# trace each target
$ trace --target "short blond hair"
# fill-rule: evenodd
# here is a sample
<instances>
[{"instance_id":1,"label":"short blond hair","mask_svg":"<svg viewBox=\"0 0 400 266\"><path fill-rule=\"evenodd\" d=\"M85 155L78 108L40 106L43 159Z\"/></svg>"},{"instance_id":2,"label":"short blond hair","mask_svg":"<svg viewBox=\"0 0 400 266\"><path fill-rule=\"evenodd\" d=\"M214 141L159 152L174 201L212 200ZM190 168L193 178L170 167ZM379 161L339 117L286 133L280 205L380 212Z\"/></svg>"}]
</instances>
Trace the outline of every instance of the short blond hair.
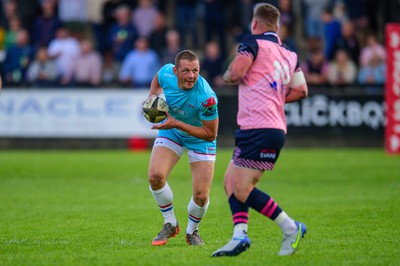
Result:
<instances>
[{"instance_id":1,"label":"short blond hair","mask_svg":"<svg viewBox=\"0 0 400 266\"><path fill-rule=\"evenodd\" d=\"M254 8L253 18L257 20L259 23L264 24L267 28L272 29L277 28L279 23L280 13L278 9L272 5L271 4L263 3L258 3Z\"/></svg>"},{"instance_id":2,"label":"short blond hair","mask_svg":"<svg viewBox=\"0 0 400 266\"><path fill-rule=\"evenodd\" d=\"M187 60L191 62L196 60L199 61L197 54L190 50L183 50L176 55L175 60L175 67L179 67L181 59L182 60Z\"/></svg>"}]
</instances>

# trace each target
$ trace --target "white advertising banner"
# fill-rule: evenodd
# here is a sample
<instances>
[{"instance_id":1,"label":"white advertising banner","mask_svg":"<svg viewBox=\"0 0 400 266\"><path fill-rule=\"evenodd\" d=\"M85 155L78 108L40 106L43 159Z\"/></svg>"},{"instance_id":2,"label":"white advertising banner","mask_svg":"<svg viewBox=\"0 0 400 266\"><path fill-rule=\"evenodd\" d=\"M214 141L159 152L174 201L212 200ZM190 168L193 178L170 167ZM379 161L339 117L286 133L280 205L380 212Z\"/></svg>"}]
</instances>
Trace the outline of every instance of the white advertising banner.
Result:
<instances>
[{"instance_id":1,"label":"white advertising banner","mask_svg":"<svg viewBox=\"0 0 400 266\"><path fill-rule=\"evenodd\" d=\"M156 137L157 131L151 130L151 124L145 120L141 112L142 102L147 98L148 90L138 90L100 89L94 90L66 89L26 90L12 89L3 89L0 98L0 137L52 137L66 138L70 137L107 138Z\"/></svg>"}]
</instances>

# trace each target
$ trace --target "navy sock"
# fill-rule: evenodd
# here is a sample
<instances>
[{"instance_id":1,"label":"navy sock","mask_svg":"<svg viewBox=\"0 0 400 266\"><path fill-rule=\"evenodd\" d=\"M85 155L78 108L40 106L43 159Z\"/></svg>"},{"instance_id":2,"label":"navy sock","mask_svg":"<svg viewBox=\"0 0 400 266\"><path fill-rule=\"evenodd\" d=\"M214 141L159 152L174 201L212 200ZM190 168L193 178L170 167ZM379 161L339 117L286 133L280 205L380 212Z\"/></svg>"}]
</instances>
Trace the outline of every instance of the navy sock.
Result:
<instances>
[{"instance_id":1,"label":"navy sock","mask_svg":"<svg viewBox=\"0 0 400 266\"><path fill-rule=\"evenodd\" d=\"M274 200L270 196L256 188L254 188L251 192L246 201L246 205L252 208L262 214L268 217L272 220L275 220L278 215L282 212L282 210Z\"/></svg>"},{"instance_id":2,"label":"navy sock","mask_svg":"<svg viewBox=\"0 0 400 266\"><path fill-rule=\"evenodd\" d=\"M249 224L248 223L248 210L249 210L248 206L247 206L241 202L232 194L229 198L229 203L231 210L233 221L234 225L241 223Z\"/></svg>"}]
</instances>

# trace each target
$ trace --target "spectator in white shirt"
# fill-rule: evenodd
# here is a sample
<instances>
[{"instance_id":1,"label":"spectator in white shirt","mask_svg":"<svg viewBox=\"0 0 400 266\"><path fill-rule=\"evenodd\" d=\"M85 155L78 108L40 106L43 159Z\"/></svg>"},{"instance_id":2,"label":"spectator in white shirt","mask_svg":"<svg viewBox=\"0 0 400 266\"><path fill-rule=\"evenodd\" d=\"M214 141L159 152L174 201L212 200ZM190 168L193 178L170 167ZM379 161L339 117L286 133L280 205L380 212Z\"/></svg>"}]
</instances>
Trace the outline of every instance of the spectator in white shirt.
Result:
<instances>
[{"instance_id":1,"label":"spectator in white shirt","mask_svg":"<svg viewBox=\"0 0 400 266\"><path fill-rule=\"evenodd\" d=\"M68 29L63 27L57 30L56 34L56 38L50 42L49 46L48 51L50 58L54 59L57 69L60 74L60 84L67 85L69 80L68 76L72 71L73 64L80 54L80 47L79 43L75 38L71 37Z\"/></svg>"}]
</instances>

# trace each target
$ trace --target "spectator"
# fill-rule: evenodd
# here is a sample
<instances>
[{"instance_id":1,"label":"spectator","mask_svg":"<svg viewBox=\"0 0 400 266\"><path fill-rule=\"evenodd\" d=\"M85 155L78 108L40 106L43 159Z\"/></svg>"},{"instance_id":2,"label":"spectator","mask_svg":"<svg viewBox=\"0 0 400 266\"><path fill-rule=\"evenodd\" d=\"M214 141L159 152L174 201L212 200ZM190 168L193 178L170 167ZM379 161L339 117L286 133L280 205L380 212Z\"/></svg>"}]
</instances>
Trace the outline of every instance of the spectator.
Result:
<instances>
[{"instance_id":1,"label":"spectator","mask_svg":"<svg viewBox=\"0 0 400 266\"><path fill-rule=\"evenodd\" d=\"M83 39L80 43L80 54L73 63L72 67L71 72L65 81L67 83L71 83L78 86L83 87L81 86L90 87L99 86L101 82L102 61L99 53L93 50L93 46L91 42L87 39Z\"/></svg>"},{"instance_id":2,"label":"spectator","mask_svg":"<svg viewBox=\"0 0 400 266\"><path fill-rule=\"evenodd\" d=\"M1 34L4 34L5 28L3 24L3 20L5 20L6 19L4 13L4 8L2 3L0 3L0 45L0 49L2 49L1 45L3 41L2 37L4 36L2 35ZM0 91L1 89L1 82L0 84Z\"/></svg>"},{"instance_id":3,"label":"spectator","mask_svg":"<svg viewBox=\"0 0 400 266\"><path fill-rule=\"evenodd\" d=\"M107 41L109 46L112 50L115 56L115 59L119 62L123 61L127 53L131 50L132 44L137 38L137 32L131 23L130 18L131 20L131 9L127 6L119 6L115 11L115 15L117 22L112 25L109 32Z\"/></svg>"},{"instance_id":4,"label":"spectator","mask_svg":"<svg viewBox=\"0 0 400 266\"><path fill-rule=\"evenodd\" d=\"M197 28L197 0L175 0L176 8L176 21L182 47L189 47L189 45L186 45L186 36L189 36L192 42L193 47L199 44L199 36ZM189 34L186 34L188 30Z\"/></svg>"},{"instance_id":5,"label":"spectator","mask_svg":"<svg viewBox=\"0 0 400 266\"><path fill-rule=\"evenodd\" d=\"M6 56L3 67L4 84L20 84L25 81L26 71L29 65L33 58L34 53L33 48L29 44L29 34L27 30L23 29L18 31L16 44L9 47L6 51Z\"/></svg>"},{"instance_id":6,"label":"spectator","mask_svg":"<svg viewBox=\"0 0 400 266\"><path fill-rule=\"evenodd\" d=\"M157 72L160 67L160 61L158 57L157 53L149 48L148 39L141 37L135 43L135 49L128 54L123 62L119 75L119 81L124 84L132 84L136 88L145 87L149 87L154 76Z\"/></svg>"},{"instance_id":7,"label":"spectator","mask_svg":"<svg viewBox=\"0 0 400 266\"><path fill-rule=\"evenodd\" d=\"M17 37L18 33L22 28L21 20L17 17L11 17L9 21L9 27L8 31L5 32L5 35L3 47L6 48L10 47L15 45L17 41Z\"/></svg>"},{"instance_id":8,"label":"spectator","mask_svg":"<svg viewBox=\"0 0 400 266\"><path fill-rule=\"evenodd\" d=\"M213 35L216 34L218 40L222 55L225 59L225 24L224 11L225 7L224 4L224 0L205 0L205 19L204 17L205 24L205 39L207 43L213 40Z\"/></svg>"},{"instance_id":9,"label":"spectator","mask_svg":"<svg viewBox=\"0 0 400 266\"><path fill-rule=\"evenodd\" d=\"M3 15L0 18L0 22L2 27L7 30L9 29L9 21L13 18L18 17L18 5L16 0L9 0L4 2L4 14L0 14L1 15ZM0 1L0 5L3 5L2 1Z\"/></svg>"},{"instance_id":10,"label":"spectator","mask_svg":"<svg viewBox=\"0 0 400 266\"><path fill-rule=\"evenodd\" d=\"M103 6L102 11L103 29L105 33L108 33L112 25L116 23L117 21L115 17L115 12L118 7L122 6L126 6L131 8L131 5L129 0L108 0Z\"/></svg>"},{"instance_id":11,"label":"spectator","mask_svg":"<svg viewBox=\"0 0 400 266\"><path fill-rule=\"evenodd\" d=\"M301 65L302 70L305 75L306 80L308 84L313 85L322 85L327 83L327 79L329 66L329 62L325 58L322 49L315 49L310 52L310 54Z\"/></svg>"},{"instance_id":12,"label":"spectator","mask_svg":"<svg viewBox=\"0 0 400 266\"><path fill-rule=\"evenodd\" d=\"M348 16L351 22L355 25L355 29L360 32L365 32L367 29L369 25L369 19L367 13L368 0L341 0L343 1L347 11Z\"/></svg>"},{"instance_id":13,"label":"spectator","mask_svg":"<svg viewBox=\"0 0 400 266\"><path fill-rule=\"evenodd\" d=\"M104 41L105 35L103 30L102 17L102 9L105 4L106 0L102 0L90 1L90 0L87 2L88 6L88 20L90 24L91 31L92 31L95 44L95 49L99 51L102 55L104 53L105 49Z\"/></svg>"},{"instance_id":14,"label":"spectator","mask_svg":"<svg viewBox=\"0 0 400 266\"><path fill-rule=\"evenodd\" d=\"M348 55L346 50L338 50L335 55L334 60L329 63L328 72L328 82L333 85L346 85L354 83L356 79L357 73L357 69L356 64L352 61Z\"/></svg>"},{"instance_id":15,"label":"spectator","mask_svg":"<svg viewBox=\"0 0 400 266\"><path fill-rule=\"evenodd\" d=\"M379 86L372 86L375 85L382 85L385 83L386 77L386 65L384 61L376 54L374 54L370 59L370 60L367 65L361 67L358 74L358 82L361 84L373 85L371 86L367 86L367 92L372 93L381 91L381 87Z\"/></svg>"},{"instance_id":16,"label":"spectator","mask_svg":"<svg viewBox=\"0 0 400 266\"><path fill-rule=\"evenodd\" d=\"M346 50L353 61L357 64L358 64L360 51L360 47L358 39L354 31L354 26L352 22L351 21L347 21L342 24L341 31L341 37L340 37L335 41L334 48L334 54L337 50L342 49Z\"/></svg>"},{"instance_id":17,"label":"spectator","mask_svg":"<svg viewBox=\"0 0 400 266\"><path fill-rule=\"evenodd\" d=\"M363 66L367 66L373 57L376 56L378 57L380 61L385 61L386 59L386 51L384 46L378 42L378 40L375 34L371 33L369 33L366 38L366 45L361 49L360 58L360 65Z\"/></svg>"},{"instance_id":18,"label":"spectator","mask_svg":"<svg viewBox=\"0 0 400 266\"><path fill-rule=\"evenodd\" d=\"M341 25L339 21L333 16L333 12L331 8L327 8L323 11L322 15L322 19L324 23L324 42L325 40L324 49L325 56L328 60L332 60L334 55L334 45L337 39L341 37Z\"/></svg>"},{"instance_id":19,"label":"spectator","mask_svg":"<svg viewBox=\"0 0 400 266\"><path fill-rule=\"evenodd\" d=\"M151 48L157 52L160 57L161 57L162 51L167 45L166 41L166 37L168 30L165 17L163 13L158 13L154 20L155 27L149 38L150 48Z\"/></svg>"},{"instance_id":20,"label":"spectator","mask_svg":"<svg viewBox=\"0 0 400 266\"><path fill-rule=\"evenodd\" d=\"M75 35L79 36L79 38L88 34L88 6L87 1L91 0L58 0L58 14L60 19L71 31Z\"/></svg>"},{"instance_id":21,"label":"spectator","mask_svg":"<svg viewBox=\"0 0 400 266\"><path fill-rule=\"evenodd\" d=\"M120 69L120 64L114 60L114 55L111 50L106 50L103 57L102 72L102 83L105 85L112 86L118 83L118 77Z\"/></svg>"},{"instance_id":22,"label":"spectator","mask_svg":"<svg viewBox=\"0 0 400 266\"><path fill-rule=\"evenodd\" d=\"M279 37L280 37L282 42L286 45L293 51L297 53L297 47L296 42L294 38L291 33L290 29L287 24L283 23L282 23L279 28L279 33L278 31Z\"/></svg>"},{"instance_id":23,"label":"spectator","mask_svg":"<svg viewBox=\"0 0 400 266\"><path fill-rule=\"evenodd\" d=\"M208 80L211 86L215 86L215 85L219 86L224 85L224 80L223 82L222 74L224 63L218 43L213 41L206 44L205 55L202 64L201 68L203 76Z\"/></svg>"},{"instance_id":24,"label":"spectator","mask_svg":"<svg viewBox=\"0 0 400 266\"><path fill-rule=\"evenodd\" d=\"M292 10L292 4L291 0L279 0L279 9L281 14L280 17L280 22L281 26L283 24L287 25L289 32L293 32L294 28L295 18L294 14Z\"/></svg>"},{"instance_id":25,"label":"spectator","mask_svg":"<svg viewBox=\"0 0 400 266\"><path fill-rule=\"evenodd\" d=\"M20 17L23 29L24 28L29 30L27 31L31 31L33 23L40 14L41 9L40 4L40 2L45 1L47 0L17 0L18 10L18 16Z\"/></svg>"},{"instance_id":26,"label":"spectator","mask_svg":"<svg viewBox=\"0 0 400 266\"><path fill-rule=\"evenodd\" d=\"M42 14L35 20L32 31L32 43L35 49L42 46L48 46L50 42L55 38L56 31L62 26L62 24L56 13L56 2L53 0L42 0L41 6Z\"/></svg>"},{"instance_id":27,"label":"spectator","mask_svg":"<svg viewBox=\"0 0 400 266\"><path fill-rule=\"evenodd\" d=\"M162 52L161 60L163 65L164 64L170 63L174 64L176 55L182 50L182 48L180 44L180 37L179 33L175 30L170 30L167 32L166 39L166 46Z\"/></svg>"},{"instance_id":28,"label":"spectator","mask_svg":"<svg viewBox=\"0 0 400 266\"><path fill-rule=\"evenodd\" d=\"M0 54L4 52L4 45L6 32L5 29L0 26ZM0 57L0 64L2 60L1 59Z\"/></svg>"},{"instance_id":29,"label":"spectator","mask_svg":"<svg viewBox=\"0 0 400 266\"><path fill-rule=\"evenodd\" d=\"M304 5L303 7L305 11L305 31L307 38L323 38L324 34L324 24L321 17L322 12L329 6L331 0L304 0Z\"/></svg>"},{"instance_id":30,"label":"spectator","mask_svg":"<svg viewBox=\"0 0 400 266\"><path fill-rule=\"evenodd\" d=\"M256 1L254 0L239 0L238 7L235 14L234 18L230 18L236 20L238 16L240 21L235 21L238 22L241 29L241 31L245 32L249 31L252 19L254 5ZM236 22L234 21L233 21L234 24Z\"/></svg>"},{"instance_id":31,"label":"spectator","mask_svg":"<svg viewBox=\"0 0 400 266\"><path fill-rule=\"evenodd\" d=\"M335 17L335 18L339 20L341 24L342 24L349 21L347 10L345 5L343 1L342 0L338 0L334 2L333 7L333 14Z\"/></svg>"},{"instance_id":32,"label":"spectator","mask_svg":"<svg viewBox=\"0 0 400 266\"><path fill-rule=\"evenodd\" d=\"M72 71L72 69L74 62L78 57L80 53L80 49L79 42L74 38L70 34L69 29L62 27L57 30L56 34L56 38L50 42L49 46L48 51L50 58L55 60L57 70L60 75L60 84L64 85L68 85L69 78L68 77Z\"/></svg>"},{"instance_id":33,"label":"spectator","mask_svg":"<svg viewBox=\"0 0 400 266\"><path fill-rule=\"evenodd\" d=\"M139 6L134 9L132 13L132 22L136 29L137 29L139 37L143 37L148 38L155 28L155 20L158 14L160 13L154 4L154 0L139 0Z\"/></svg>"},{"instance_id":34,"label":"spectator","mask_svg":"<svg viewBox=\"0 0 400 266\"><path fill-rule=\"evenodd\" d=\"M60 20L66 23L67 22L87 22L88 18L88 5L87 1L91 1L89 0L57 0L58 2L58 13Z\"/></svg>"},{"instance_id":35,"label":"spectator","mask_svg":"<svg viewBox=\"0 0 400 266\"><path fill-rule=\"evenodd\" d=\"M48 57L48 52L47 47L40 47L37 51L36 55L36 59L32 62L28 69L27 74L27 80L33 85L42 87L45 86L50 86L55 85L58 75L54 62Z\"/></svg>"}]
</instances>

